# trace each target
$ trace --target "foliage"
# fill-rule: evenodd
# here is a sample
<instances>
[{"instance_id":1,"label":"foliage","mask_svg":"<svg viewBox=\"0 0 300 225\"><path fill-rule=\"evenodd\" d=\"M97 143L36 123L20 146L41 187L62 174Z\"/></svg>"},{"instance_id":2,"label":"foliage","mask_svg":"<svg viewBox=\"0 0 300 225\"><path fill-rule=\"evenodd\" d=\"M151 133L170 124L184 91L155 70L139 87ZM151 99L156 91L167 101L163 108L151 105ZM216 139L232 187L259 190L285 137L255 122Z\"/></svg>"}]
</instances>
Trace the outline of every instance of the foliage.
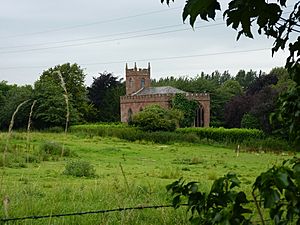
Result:
<instances>
[{"instance_id":1,"label":"foliage","mask_svg":"<svg viewBox=\"0 0 300 225\"><path fill-rule=\"evenodd\" d=\"M125 89L124 85L121 79L116 78L112 73L104 72L99 74L98 78L93 77L93 82L91 86L87 88L87 95L90 102L92 103L96 110L94 117L89 119L90 122L97 122L101 121L106 122L120 121L120 96L125 95Z\"/></svg>"},{"instance_id":2,"label":"foliage","mask_svg":"<svg viewBox=\"0 0 300 225\"><path fill-rule=\"evenodd\" d=\"M63 127L65 123L66 119L66 103L63 95L64 92L59 82L49 76L35 82L34 94L36 99L38 100L36 106L33 116L34 120L33 122L34 126L41 129L55 126L55 127L59 126ZM71 100L70 103L70 120L71 124L77 122L80 117Z\"/></svg>"},{"instance_id":3,"label":"foliage","mask_svg":"<svg viewBox=\"0 0 300 225\"><path fill-rule=\"evenodd\" d=\"M244 114L242 119L241 122L241 127L243 128L254 129L258 129L260 128L259 119L258 121L257 117L256 117L251 114L248 113Z\"/></svg>"},{"instance_id":4,"label":"foliage","mask_svg":"<svg viewBox=\"0 0 300 225\"><path fill-rule=\"evenodd\" d=\"M248 140L257 140L262 139L264 138L264 134L262 131L254 129L240 129L234 128L236 129L215 128L181 128L176 130L176 132L181 133L195 133L200 139L204 139L213 140L220 143L237 143L241 144L243 141Z\"/></svg>"},{"instance_id":5,"label":"foliage","mask_svg":"<svg viewBox=\"0 0 300 225\"><path fill-rule=\"evenodd\" d=\"M253 193L258 193L259 201L264 203L262 208L269 209L269 216L274 223L275 224L287 224L295 222L295 224L299 224L300 222L300 162L299 158L295 158L284 162L281 167L273 166L272 168L258 176L253 186Z\"/></svg>"},{"instance_id":6,"label":"foliage","mask_svg":"<svg viewBox=\"0 0 300 225\"><path fill-rule=\"evenodd\" d=\"M59 143L51 141L45 141L45 142L41 144L40 149L40 154L45 155L44 158L48 157L57 156L61 156L62 152L62 150L64 147L63 156L71 156L71 152L69 148L66 147Z\"/></svg>"},{"instance_id":7,"label":"foliage","mask_svg":"<svg viewBox=\"0 0 300 225\"><path fill-rule=\"evenodd\" d=\"M83 161L81 160L79 161L71 161L66 164L65 169L63 173L65 175L71 175L77 177L87 177L89 178L94 177L96 176L95 171L95 169L93 165L87 161Z\"/></svg>"},{"instance_id":8,"label":"foliage","mask_svg":"<svg viewBox=\"0 0 300 225\"><path fill-rule=\"evenodd\" d=\"M76 125L70 127L70 131L75 134L91 137L99 136L102 137L114 137L133 142L136 141L144 141L163 144L182 143L200 143L204 144L228 146L232 147L233 144L239 144L245 149L253 151L288 151L292 149L290 145L286 141L276 137L268 137L261 131L253 129L236 129L214 128L180 128L173 132L162 131L156 132L144 132L134 127L130 127L120 124L115 125L101 124L96 125Z\"/></svg>"},{"instance_id":9,"label":"foliage","mask_svg":"<svg viewBox=\"0 0 300 225\"><path fill-rule=\"evenodd\" d=\"M272 74L267 74L269 75L264 75L260 76L252 82L249 86L246 91L246 95L253 95L259 92L264 89L264 88L268 86L277 84L278 80L277 76Z\"/></svg>"},{"instance_id":10,"label":"foliage","mask_svg":"<svg viewBox=\"0 0 300 225\"><path fill-rule=\"evenodd\" d=\"M245 114L250 111L252 104L252 100L251 96L248 96L242 95L240 96L236 96L231 99L228 103L226 103L224 111L225 126L228 128L237 128L241 127L241 121L244 115Z\"/></svg>"},{"instance_id":11,"label":"foliage","mask_svg":"<svg viewBox=\"0 0 300 225\"><path fill-rule=\"evenodd\" d=\"M0 85L0 108L1 106L0 115L0 129L8 129L8 127L10 123L11 118L18 105L23 102L32 98L32 95L33 91L31 86L27 85L25 86L9 85L5 82L1 82ZM30 108L31 101L27 103L22 107L21 107L18 113L15 118L14 127L17 128L25 128L27 125Z\"/></svg>"},{"instance_id":12,"label":"foliage","mask_svg":"<svg viewBox=\"0 0 300 225\"><path fill-rule=\"evenodd\" d=\"M64 98L64 91L61 85L61 81L57 72L60 71L65 83L66 88L68 93L68 97L70 105L70 122L73 123L83 120L88 105L86 95L86 91L84 83L85 75L82 69L76 64L65 63L67 64L58 65L43 72L38 81L35 82L34 89L35 93L35 97L38 101L36 107L36 112L34 113L35 123L39 128L43 128L53 126L64 126L65 122L66 108L66 104Z\"/></svg>"},{"instance_id":13,"label":"foliage","mask_svg":"<svg viewBox=\"0 0 300 225\"><path fill-rule=\"evenodd\" d=\"M278 91L273 86L277 84L278 78L274 75L261 75L250 84L244 95L236 96L231 99L225 106L225 123L226 127L242 127L241 123L243 118L245 114L251 114L258 119L258 124L254 127L262 129L266 132L271 133L272 131L272 127L270 124L269 118L270 114L276 110L276 102L278 98Z\"/></svg>"},{"instance_id":14,"label":"foliage","mask_svg":"<svg viewBox=\"0 0 300 225\"><path fill-rule=\"evenodd\" d=\"M235 77L235 81L237 81L241 86L244 90L248 89L249 85L257 78L257 76L256 72L251 70L247 72L244 70L240 70Z\"/></svg>"},{"instance_id":15,"label":"foliage","mask_svg":"<svg viewBox=\"0 0 300 225\"><path fill-rule=\"evenodd\" d=\"M187 202L188 207L187 211L191 211L191 216L190 221L194 224L254 224L251 217L253 211L248 208L250 202L247 198L246 193L242 191L236 192L234 187L240 187L240 182L236 174L232 173L228 173L227 175L214 181L209 193L198 191L198 187L197 182L190 182L186 184L180 179L167 186L167 190L171 192L174 197L172 201L174 207L179 208L182 202ZM262 224L267 219L261 212L260 208L268 209L270 219L276 224L300 224L300 162L299 158L294 158L283 162L282 166L274 166L267 171L259 175L254 183L252 192L253 200L259 212Z\"/></svg>"},{"instance_id":16,"label":"foliage","mask_svg":"<svg viewBox=\"0 0 300 225\"><path fill-rule=\"evenodd\" d=\"M172 103L172 107L173 109L177 109L183 113L183 115L182 119L179 120L179 126L182 127L188 127L193 126L195 115L196 109L199 107L197 102L193 100L188 100L184 95L180 94L176 94L174 98L173 96Z\"/></svg>"},{"instance_id":17,"label":"foliage","mask_svg":"<svg viewBox=\"0 0 300 225\"><path fill-rule=\"evenodd\" d=\"M172 110L164 109L161 107L157 105L152 105L144 108L144 110L134 115L132 121L132 125L137 127L144 131L174 131L176 128L176 123L177 125L179 120L178 118L178 114L179 116L180 112L176 113L173 113Z\"/></svg>"},{"instance_id":18,"label":"foliage","mask_svg":"<svg viewBox=\"0 0 300 225\"><path fill-rule=\"evenodd\" d=\"M272 51L272 55L280 49L284 50L288 46L289 52L289 56L287 57L285 66L288 71L291 78L296 84L296 89L290 89L282 98L281 102L285 104L278 113L279 117L287 114L282 110L284 109L291 112L288 118L288 126L291 139L300 139L297 128L294 124L298 123L298 110L294 111L293 102L288 102L293 99L293 92L297 91L300 85L300 36L296 34L300 31L296 28L300 26L300 2L295 2L291 11L284 13L284 9L287 8L286 4L287 0L279 0L275 2L271 2L263 0L259 1L245 0L230 0L222 16L226 19L227 26L230 26L238 32L237 39L239 39L241 35L245 35L246 37L253 38L253 33L252 29L258 28L258 34L273 38L274 40ZM190 23L193 27L197 18L199 15L202 20L215 19L216 15L216 11L221 10L219 1L215 0L211 0L207 1L203 0L188 0L185 5L183 12L183 20L190 18ZM170 5L171 0L161 0L162 3L165 2Z\"/></svg>"},{"instance_id":19,"label":"foliage","mask_svg":"<svg viewBox=\"0 0 300 225\"><path fill-rule=\"evenodd\" d=\"M214 71L213 73L209 74L202 73L193 78L183 77L176 78L171 76L171 77L162 78L157 81L156 80L152 81L152 86L170 86L175 87L188 92L197 93L209 93L211 98L211 104L210 102L211 112L211 124L218 124L218 126L224 126L224 107L227 101L232 97L233 93L237 93L240 87L241 86L231 82L232 76L227 72L229 71L224 71L222 74L218 71Z\"/></svg>"},{"instance_id":20,"label":"foliage","mask_svg":"<svg viewBox=\"0 0 300 225\"><path fill-rule=\"evenodd\" d=\"M86 74L85 76L83 69L75 63L74 64L66 63L64 64L55 66L54 68L49 68L48 70L44 71L39 80L41 81L47 77L51 78L51 79L55 80L55 83L60 84L60 79L57 73L59 70L64 80L69 96L70 100L72 103L73 107L77 110L79 114L79 118L82 119L84 114L87 103L86 92L85 83L84 85L85 79Z\"/></svg>"},{"instance_id":21,"label":"foliage","mask_svg":"<svg viewBox=\"0 0 300 225\"><path fill-rule=\"evenodd\" d=\"M245 213L249 218L252 212L253 211L243 206L244 204L249 203L245 193L241 191L237 192L235 188L240 186L240 182L236 174L232 173L228 173L227 175L214 181L214 182L209 193L198 191L198 186L196 182L190 182L186 184L181 178L166 187L168 191L171 191L172 195L175 195L172 202L175 208L179 207L183 198L187 199L188 209L192 214L189 220L190 220L192 224L205 224L209 225L216 224L230 224L234 225L245 224L251 224L250 219L245 216Z\"/></svg>"},{"instance_id":22,"label":"foliage","mask_svg":"<svg viewBox=\"0 0 300 225\"><path fill-rule=\"evenodd\" d=\"M279 99L279 108L277 112L277 118L281 124L282 124L287 128L284 131L288 132L289 134L290 141L293 142L296 147L300 145L300 86L296 86L296 87L291 88L286 92L281 95Z\"/></svg>"}]
</instances>

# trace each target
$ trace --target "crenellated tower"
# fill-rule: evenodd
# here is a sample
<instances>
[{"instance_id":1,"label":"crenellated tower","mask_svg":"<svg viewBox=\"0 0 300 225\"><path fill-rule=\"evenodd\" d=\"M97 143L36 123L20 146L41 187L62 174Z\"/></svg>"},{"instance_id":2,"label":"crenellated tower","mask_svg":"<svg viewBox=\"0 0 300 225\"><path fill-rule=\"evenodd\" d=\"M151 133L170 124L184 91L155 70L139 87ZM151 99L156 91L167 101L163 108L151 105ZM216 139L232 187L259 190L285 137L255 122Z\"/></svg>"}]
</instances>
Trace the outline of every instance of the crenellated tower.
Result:
<instances>
[{"instance_id":1,"label":"crenellated tower","mask_svg":"<svg viewBox=\"0 0 300 225\"><path fill-rule=\"evenodd\" d=\"M137 68L136 63L135 62L134 68L130 69L128 69L128 66L126 62L125 75L126 73L126 95L130 95L134 93L135 93L143 88L146 88L151 86L150 73L150 63L148 63L148 67L147 69Z\"/></svg>"}]
</instances>

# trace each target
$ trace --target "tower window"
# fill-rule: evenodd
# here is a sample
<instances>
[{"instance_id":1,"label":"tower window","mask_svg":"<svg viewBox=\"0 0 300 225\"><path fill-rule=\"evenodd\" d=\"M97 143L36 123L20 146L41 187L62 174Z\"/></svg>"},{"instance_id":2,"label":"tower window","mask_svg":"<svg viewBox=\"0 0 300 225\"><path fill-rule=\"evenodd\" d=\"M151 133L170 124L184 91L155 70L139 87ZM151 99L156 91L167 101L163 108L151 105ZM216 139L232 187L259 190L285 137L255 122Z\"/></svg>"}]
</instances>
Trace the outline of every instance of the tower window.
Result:
<instances>
[{"instance_id":1,"label":"tower window","mask_svg":"<svg viewBox=\"0 0 300 225\"><path fill-rule=\"evenodd\" d=\"M141 80L141 87L142 89L145 85L145 79L143 77Z\"/></svg>"},{"instance_id":2,"label":"tower window","mask_svg":"<svg viewBox=\"0 0 300 225\"><path fill-rule=\"evenodd\" d=\"M132 88L133 86L133 79L131 77L129 80L129 87Z\"/></svg>"}]
</instances>

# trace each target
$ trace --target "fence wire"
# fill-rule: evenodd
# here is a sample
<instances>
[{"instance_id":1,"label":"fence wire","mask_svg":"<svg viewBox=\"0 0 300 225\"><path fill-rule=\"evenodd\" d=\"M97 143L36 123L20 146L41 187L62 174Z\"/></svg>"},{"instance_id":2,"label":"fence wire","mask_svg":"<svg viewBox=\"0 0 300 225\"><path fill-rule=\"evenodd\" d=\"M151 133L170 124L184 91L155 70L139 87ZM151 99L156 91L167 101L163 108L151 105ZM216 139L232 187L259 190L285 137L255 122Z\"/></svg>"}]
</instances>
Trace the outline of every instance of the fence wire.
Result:
<instances>
[{"instance_id":1,"label":"fence wire","mask_svg":"<svg viewBox=\"0 0 300 225\"><path fill-rule=\"evenodd\" d=\"M57 217L62 217L75 216L93 214L101 214L113 212L118 212L132 210L154 209L163 208L173 208L173 205L171 204L167 205L163 205L149 206L144 206L130 207L122 208L108 209L91 211L77 212L69 213L55 214L31 216L20 217L10 218L2 218L0 219L0 223L6 223L12 221L19 221L31 219L35 220L36 219L52 218ZM180 206L187 206L187 204L183 204Z\"/></svg>"}]
</instances>

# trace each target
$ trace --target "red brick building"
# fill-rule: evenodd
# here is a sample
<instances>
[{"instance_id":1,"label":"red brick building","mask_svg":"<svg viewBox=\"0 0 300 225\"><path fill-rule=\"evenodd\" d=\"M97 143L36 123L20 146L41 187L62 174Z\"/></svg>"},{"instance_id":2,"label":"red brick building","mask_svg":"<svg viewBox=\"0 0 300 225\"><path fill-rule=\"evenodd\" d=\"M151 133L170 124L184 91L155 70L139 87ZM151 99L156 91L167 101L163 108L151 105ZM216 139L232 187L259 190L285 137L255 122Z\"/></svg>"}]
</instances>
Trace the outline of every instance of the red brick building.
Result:
<instances>
[{"instance_id":1,"label":"red brick building","mask_svg":"<svg viewBox=\"0 0 300 225\"><path fill-rule=\"evenodd\" d=\"M150 70L150 62L147 69L136 68L136 63L133 69L128 69L127 63L125 71L126 77L126 95L120 97L121 117L121 122L128 122L133 115L138 112L142 110L146 106L155 104L160 106L164 108L170 108L172 98L178 93L184 94L188 99L192 99L198 101L199 107L195 112L195 121L194 126L199 127L208 127L210 122L210 98L209 94L205 93L189 93L169 86L159 87L151 87Z\"/></svg>"}]
</instances>

